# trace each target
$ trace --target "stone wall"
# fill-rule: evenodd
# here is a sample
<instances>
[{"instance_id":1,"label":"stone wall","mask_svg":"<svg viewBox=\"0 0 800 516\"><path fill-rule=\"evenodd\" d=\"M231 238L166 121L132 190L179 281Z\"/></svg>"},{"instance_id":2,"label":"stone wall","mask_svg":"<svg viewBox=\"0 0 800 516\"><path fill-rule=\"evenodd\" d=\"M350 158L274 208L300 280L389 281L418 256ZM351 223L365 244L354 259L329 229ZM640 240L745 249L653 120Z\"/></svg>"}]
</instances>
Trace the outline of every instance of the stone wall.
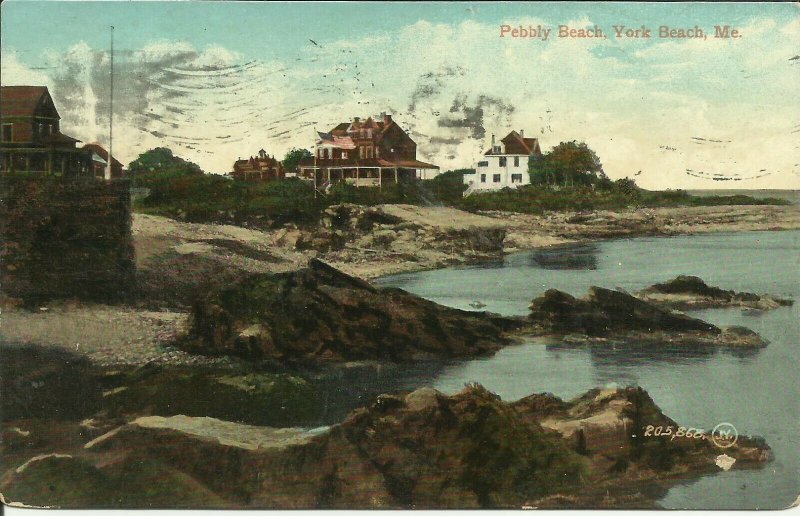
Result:
<instances>
[{"instance_id":1,"label":"stone wall","mask_svg":"<svg viewBox=\"0 0 800 516\"><path fill-rule=\"evenodd\" d=\"M118 302L131 298L135 283L129 185L127 181L117 180L110 183L92 180L65 181L57 178L37 177L3 176L0 180L0 288L5 296L22 299L28 304L61 298L72 298L101 302Z\"/></svg>"}]
</instances>

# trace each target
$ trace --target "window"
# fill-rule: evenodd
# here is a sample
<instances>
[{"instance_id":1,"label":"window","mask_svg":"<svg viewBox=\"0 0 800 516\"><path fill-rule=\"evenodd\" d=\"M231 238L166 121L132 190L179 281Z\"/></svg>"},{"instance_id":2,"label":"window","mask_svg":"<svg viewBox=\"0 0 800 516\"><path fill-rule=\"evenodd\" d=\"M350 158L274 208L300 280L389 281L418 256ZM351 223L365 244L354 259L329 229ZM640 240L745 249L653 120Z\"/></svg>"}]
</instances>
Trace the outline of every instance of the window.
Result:
<instances>
[{"instance_id":1,"label":"window","mask_svg":"<svg viewBox=\"0 0 800 516\"><path fill-rule=\"evenodd\" d=\"M477 167L481 168L482 167L488 167L488 161L481 161L477 163Z\"/></svg>"},{"instance_id":2,"label":"window","mask_svg":"<svg viewBox=\"0 0 800 516\"><path fill-rule=\"evenodd\" d=\"M348 157L348 155L346 151L342 151L342 159L347 159Z\"/></svg>"},{"instance_id":3,"label":"window","mask_svg":"<svg viewBox=\"0 0 800 516\"><path fill-rule=\"evenodd\" d=\"M499 146L493 146L492 152L495 154L499 154L501 151L501 147Z\"/></svg>"},{"instance_id":4,"label":"window","mask_svg":"<svg viewBox=\"0 0 800 516\"><path fill-rule=\"evenodd\" d=\"M522 183L522 174L512 174L511 177L511 182L514 183Z\"/></svg>"},{"instance_id":5,"label":"window","mask_svg":"<svg viewBox=\"0 0 800 516\"><path fill-rule=\"evenodd\" d=\"M13 124L2 124L2 141L7 142L11 142L13 139Z\"/></svg>"},{"instance_id":6,"label":"window","mask_svg":"<svg viewBox=\"0 0 800 516\"><path fill-rule=\"evenodd\" d=\"M501 174L493 174L493 182L496 183L502 182L501 181Z\"/></svg>"},{"instance_id":7,"label":"window","mask_svg":"<svg viewBox=\"0 0 800 516\"><path fill-rule=\"evenodd\" d=\"M481 183L486 183L486 174L482 174L481 173L480 178Z\"/></svg>"},{"instance_id":8,"label":"window","mask_svg":"<svg viewBox=\"0 0 800 516\"><path fill-rule=\"evenodd\" d=\"M48 134L53 134L53 124L48 124Z\"/></svg>"},{"instance_id":9,"label":"window","mask_svg":"<svg viewBox=\"0 0 800 516\"><path fill-rule=\"evenodd\" d=\"M519 157L514 157L514 167L519 167Z\"/></svg>"},{"instance_id":10,"label":"window","mask_svg":"<svg viewBox=\"0 0 800 516\"><path fill-rule=\"evenodd\" d=\"M499 160L499 166L501 167L505 167L507 164L507 158L505 157L500 157Z\"/></svg>"}]
</instances>

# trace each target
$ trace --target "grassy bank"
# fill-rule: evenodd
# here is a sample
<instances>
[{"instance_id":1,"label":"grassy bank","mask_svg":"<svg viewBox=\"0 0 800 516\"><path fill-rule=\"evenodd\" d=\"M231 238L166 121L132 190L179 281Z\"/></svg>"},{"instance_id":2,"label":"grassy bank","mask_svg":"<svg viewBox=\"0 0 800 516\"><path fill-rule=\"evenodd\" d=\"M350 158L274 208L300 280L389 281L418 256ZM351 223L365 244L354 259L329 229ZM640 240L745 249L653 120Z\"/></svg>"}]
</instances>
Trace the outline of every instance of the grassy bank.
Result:
<instances>
[{"instance_id":1,"label":"grassy bank","mask_svg":"<svg viewBox=\"0 0 800 516\"><path fill-rule=\"evenodd\" d=\"M485 211L494 210L536 214L552 211L620 210L631 208L654 208L733 205L789 205L788 201L775 198L758 199L744 195L699 197L691 195L683 190L651 191L638 188L630 182L624 180L588 187L584 186L558 189L554 189L530 185L511 190L488 193L475 194L457 201L455 206L468 211Z\"/></svg>"},{"instance_id":2,"label":"grassy bank","mask_svg":"<svg viewBox=\"0 0 800 516\"><path fill-rule=\"evenodd\" d=\"M272 227L288 223L303 225L315 223L323 210L329 206L342 203L369 205L385 204L444 205L468 211L505 211L536 214L552 211L616 210L635 208L735 205L788 205L788 201L775 198L757 199L746 195L720 196L694 196L682 190L650 191L637 187L633 181L626 179L616 181L604 180L590 186L576 186L558 189L546 186L532 185L464 197L463 170L447 172L432 180L390 185L383 188L359 188L343 184L336 185L326 194L316 193L309 185L298 179L259 183L242 182L211 174L169 174L152 177L138 184L151 190L149 196L136 202L135 211L167 216L190 222L214 222L260 227Z\"/></svg>"},{"instance_id":3,"label":"grassy bank","mask_svg":"<svg viewBox=\"0 0 800 516\"><path fill-rule=\"evenodd\" d=\"M189 222L214 223L225 223L265 228L290 223L301 225L315 223L324 209L334 204L349 203L371 206L381 204L406 204L427 205L439 203L438 199L419 183L404 183L388 185L383 188L359 188L345 184L334 185L326 194L317 192L308 184L297 178L262 183L235 181L218 175L206 174L202 175L184 175L153 178L143 184L150 192L147 197L137 200L134 209L139 212L165 216Z\"/></svg>"}]
</instances>

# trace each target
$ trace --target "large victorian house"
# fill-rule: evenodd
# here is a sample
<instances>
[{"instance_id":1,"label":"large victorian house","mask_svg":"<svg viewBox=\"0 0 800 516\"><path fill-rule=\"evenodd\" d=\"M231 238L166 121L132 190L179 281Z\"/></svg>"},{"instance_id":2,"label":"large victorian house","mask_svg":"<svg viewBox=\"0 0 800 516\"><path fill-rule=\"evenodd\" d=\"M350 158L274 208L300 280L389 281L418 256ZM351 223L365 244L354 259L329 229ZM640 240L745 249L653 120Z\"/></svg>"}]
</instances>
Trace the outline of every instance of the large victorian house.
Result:
<instances>
[{"instance_id":1,"label":"large victorian house","mask_svg":"<svg viewBox=\"0 0 800 516\"><path fill-rule=\"evenodd\" d=\"M505 188L516 188L530 183L528 164L530 158L536 158L542 156L538 138L524 138L524 131L517 132L512 130L509 134L497 142L492 134L491 146L483 155L482 159L476 165L474 174L464 174L464 183L470 186L466 191L465 195L475 192L499 190Z\"/></svg>"},{"instance_id":2,"label":"large victorian house","mask_svg":"<svg viewBox=\"0 0 800 516\"><path fill-rule=\"evenodd\" d=\"M362 121L358 116L351 122L340 123L327 133L317 133L313 157L303 159L298 167L301 178L314 181L315 186L325 186L337 182L344 182L360 187L380 187L388 182L397 182L424 177L438 170L437 166L417 160L416 153L416 144L403 129L392 120L392 116L382 113L379 119L368 118Z\"/></svg>"},{"instance_id":3,"label":"large victorian house","mask_svg":"<svg viewBox=\"0 0 800 516\"><path fill-rule=\"evenodd\" d=\"M285 178L284 169L282 163L273 156L269 156L264 149L260 149L256 157L250 156L250 159L238 159L233 166L232 177L237 180L254 181L267 181Z\"/></svg>"},{"instance_id":4,"label":"large victorian house","mask_svg":"<svg viewBox=\"0 0 800 516\"><path fill-rule=\"evenodd\" d=\"M89 176L93 175L92 153L87 150L76 148L78 140L60 132L60 117L47 88L43 86L2 86L0 90L0 169L3 173L14 172L34 173L58 176Z\"/></svg>"}]
</instances>

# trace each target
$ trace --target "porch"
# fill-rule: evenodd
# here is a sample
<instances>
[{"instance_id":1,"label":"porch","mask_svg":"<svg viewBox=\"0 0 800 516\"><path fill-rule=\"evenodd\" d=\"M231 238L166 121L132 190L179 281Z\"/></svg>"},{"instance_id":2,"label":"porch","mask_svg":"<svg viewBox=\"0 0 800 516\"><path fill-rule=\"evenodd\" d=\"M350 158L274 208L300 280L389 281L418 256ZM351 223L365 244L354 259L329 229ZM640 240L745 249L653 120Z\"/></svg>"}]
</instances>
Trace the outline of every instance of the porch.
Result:
<instances>
[{"instance_id":1,"label":"porch","mask_svg":"<svg viewBox=\"0 0 800 516\"><path fill-rule=\"evenodd\" d=\"M40 175L72 177L83 176L90 177L94 174L91 159L91 155L84 150L80 149L46 148L4 148L0 153L0 173L23 173L35 175Z\"/></svg>"}]
</instances>

